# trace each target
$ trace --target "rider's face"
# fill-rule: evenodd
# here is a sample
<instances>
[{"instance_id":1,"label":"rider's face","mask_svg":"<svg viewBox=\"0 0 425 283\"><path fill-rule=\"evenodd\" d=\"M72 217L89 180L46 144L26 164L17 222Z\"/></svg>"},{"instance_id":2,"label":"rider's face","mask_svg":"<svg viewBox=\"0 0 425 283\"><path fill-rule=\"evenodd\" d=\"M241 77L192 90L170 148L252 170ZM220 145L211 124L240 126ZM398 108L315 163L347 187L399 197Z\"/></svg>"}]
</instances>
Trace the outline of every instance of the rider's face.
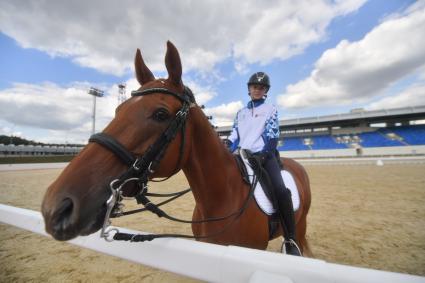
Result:
<instances>
[{"instance_id":1,"label":"rider's face","mask_svg":"<svg viewBox=\"0 0 425 283\"><path fill-rule=\"evenodd\" d=\"M264 95L265 97L266 91L266 87L262 85L254 84L253 84L249 86L249 93L251 97L251 99L255 100L263 98Z\"/></svg>"}]
</instances>

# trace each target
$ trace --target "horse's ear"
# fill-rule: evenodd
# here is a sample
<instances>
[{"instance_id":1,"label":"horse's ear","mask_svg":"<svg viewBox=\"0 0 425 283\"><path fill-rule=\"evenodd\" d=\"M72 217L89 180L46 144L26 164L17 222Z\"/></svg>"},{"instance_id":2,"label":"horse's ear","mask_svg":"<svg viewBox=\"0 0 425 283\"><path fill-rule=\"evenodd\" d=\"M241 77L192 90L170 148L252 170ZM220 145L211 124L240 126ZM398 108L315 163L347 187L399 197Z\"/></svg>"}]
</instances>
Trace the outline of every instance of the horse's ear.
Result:
<instances>
[{"instance_id":1,"label":"horse's ear","mask_svg":"<svg viewBox=\"0 0 425 283\"><path fill-rule=\"evenodd\" d=\"M167 41L167 50L165 58L165 64L169 75L168 80L177 85L182 85L181 77L182 75L182 67L180 57L176 47L169 41Z\"/></svg>"},{"instance_id":2,"label":"horse's ear","mask_svg":"<svg viewBox=\"0 0 425 283\"><path fill-rule=\"evenodd\" d=\"M140 51L141 50L137 49L135 57L135 69L136 75L138 82L142 85L146 83L155 79L154 75L152 73L149 69L145 64Z\"/></svg>"}]
</instances>

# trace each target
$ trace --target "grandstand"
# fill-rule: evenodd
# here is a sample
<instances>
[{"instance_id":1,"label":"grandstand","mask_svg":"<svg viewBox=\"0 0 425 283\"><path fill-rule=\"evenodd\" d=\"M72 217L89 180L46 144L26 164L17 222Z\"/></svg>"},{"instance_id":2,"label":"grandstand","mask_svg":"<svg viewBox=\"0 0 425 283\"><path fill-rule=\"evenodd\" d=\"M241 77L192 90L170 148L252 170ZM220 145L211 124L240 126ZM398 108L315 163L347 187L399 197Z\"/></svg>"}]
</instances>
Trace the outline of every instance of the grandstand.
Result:
<instances>
[{"instance_id":1,"label":"grandstand","mask_svg":"<svg viewBox=\"0 0 425 283\"><path fill-rule=\"evenodd\" d=\"M425 106L420 106L368 111L361 109L354 109L350 113L285 120L280 120L280 135L278 149L284 156L294 158L341 157L397 156L410 156L425 155ZM218 135L223 139L227 139L231 131L231 126L217 128Z\"/></svg>"},{"instance_id":2,"label":"grandstand","mask_svg":"<svg viewBox=\"0 0 425 283\"><path fill-rule=\"evenodd\" d=\"M74 155L78 154L82 147L74 146L63 146L35 145L21 145L7 144L9 145L0 144L0 157L13 156L32 156L55 155Z\"/></svg>"}]
</instances>

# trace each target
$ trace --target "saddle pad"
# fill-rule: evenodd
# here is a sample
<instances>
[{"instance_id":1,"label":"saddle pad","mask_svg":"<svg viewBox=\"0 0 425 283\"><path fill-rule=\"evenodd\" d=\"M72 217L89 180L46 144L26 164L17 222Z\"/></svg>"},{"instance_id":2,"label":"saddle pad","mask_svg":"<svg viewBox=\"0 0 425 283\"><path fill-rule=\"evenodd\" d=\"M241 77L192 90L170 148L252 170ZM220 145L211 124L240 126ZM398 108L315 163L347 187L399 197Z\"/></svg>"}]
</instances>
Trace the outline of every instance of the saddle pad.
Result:
<instances>
[{"instance_id":1,"label":"saddle pad","mask_svg":"<svg viewBox=\"0 0 425 283\"><path fill-rule=\"evenodd\" d=\"M271 215L276 212L276 210L265 194L260 182L257 182L254 192L254 196L257 203L261 210L268 215ZM286 170L282 170L281 173L283 179L286 186L291 192L292 199L294 211L297 211L300 205L300 200L298 190L295 181L290 172ZM251 184L253 177L254 174L252 169L243 153L241 156L248 173Z\"/></svg>"}]
</instances>

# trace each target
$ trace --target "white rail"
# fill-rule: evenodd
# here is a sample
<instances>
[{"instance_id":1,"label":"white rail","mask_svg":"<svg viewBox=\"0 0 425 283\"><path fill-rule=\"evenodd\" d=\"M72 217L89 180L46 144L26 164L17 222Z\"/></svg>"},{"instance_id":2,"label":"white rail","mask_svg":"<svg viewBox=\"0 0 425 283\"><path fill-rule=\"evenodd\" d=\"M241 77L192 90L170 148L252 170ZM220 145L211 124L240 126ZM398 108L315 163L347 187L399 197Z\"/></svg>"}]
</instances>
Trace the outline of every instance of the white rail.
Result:
<instances>
[{"instance_id":1,"label":"white rail","mask_svg":"<svg viewBox=\"0 0 425 283\"><path fill-rule=\"evenodd\" d=\"M151 242L141 243L115 242L109 243L99 238L99 232L86 237L79 237L68 242L79 246L135 262L197 279L213 282L329 282L344 282L348 283L363 282L425 282L425 277L415 276L397 273L333 264L320 260L288 256L276 253L231 246L223 246L173 238L165 239L157 239ZM0 222L8 224L46 236L44 229L44 222L40 212L0 204ZM127 229L119 228L122 232L141 233Z\"/></svg>"}]
</instances>

